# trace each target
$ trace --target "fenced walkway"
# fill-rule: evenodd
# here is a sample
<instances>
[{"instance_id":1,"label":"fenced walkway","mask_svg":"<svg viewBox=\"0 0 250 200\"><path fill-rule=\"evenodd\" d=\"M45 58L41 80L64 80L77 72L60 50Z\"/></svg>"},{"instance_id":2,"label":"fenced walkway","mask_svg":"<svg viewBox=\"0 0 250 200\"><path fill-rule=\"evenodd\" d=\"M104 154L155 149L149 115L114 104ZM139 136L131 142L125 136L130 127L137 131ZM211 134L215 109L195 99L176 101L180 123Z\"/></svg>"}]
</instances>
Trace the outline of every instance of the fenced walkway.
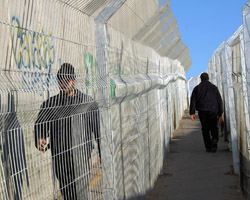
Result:
<instances>
[{"instance_id":1,"label":"fenced walkway","mask_svg":"<svg viewBox=\"0 0 250 200\"><path fill-rule=\"evenodd\" d=\"M188 112L186 111L178 129L174 131L174 136L171 142L170 149L170 153L167 154L165 163L164 163L162 175L158 179L156 185L149 195L148 200L244 200L240 187L239 175L233 174L233 166L232 155L228 148L228 144L224 141L224 137L220 137L218 145L218 149L216 153L209 153L205 151L201 133L201 129L197 115L194 123L189 118Z\"/></svg>"}]
</instances>

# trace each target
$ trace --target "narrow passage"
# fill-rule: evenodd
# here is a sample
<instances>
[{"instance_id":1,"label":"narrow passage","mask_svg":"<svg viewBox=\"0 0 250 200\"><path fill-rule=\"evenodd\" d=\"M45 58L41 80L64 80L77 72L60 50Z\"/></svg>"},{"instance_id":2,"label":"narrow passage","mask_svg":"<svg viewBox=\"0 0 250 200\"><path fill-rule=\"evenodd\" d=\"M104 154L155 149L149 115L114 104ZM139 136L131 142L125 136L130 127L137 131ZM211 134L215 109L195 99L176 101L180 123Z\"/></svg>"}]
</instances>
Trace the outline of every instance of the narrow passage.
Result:
<instances>
[{"instance_id":1,"label":"narrow passage","mask_svg":"<svg viewBox=\"0 0 250 200\"><path fill-rule=\"evenodd\" d=\"M206 152L203 142L199 120L196 114L196 119L193 123L189 117L188 112L186 111L178 129L174 131L174 136L170 145L170 151L166 156L166 160L163 167L163 174L159 177L155 186L149 195L147 200L244 200L240 187L239 175L235 175L233 172L233 166L232 155L227 146L227 142L224 141L224 137L219 137L218 149L216 153Z\"/></svg>"}]
</instances>

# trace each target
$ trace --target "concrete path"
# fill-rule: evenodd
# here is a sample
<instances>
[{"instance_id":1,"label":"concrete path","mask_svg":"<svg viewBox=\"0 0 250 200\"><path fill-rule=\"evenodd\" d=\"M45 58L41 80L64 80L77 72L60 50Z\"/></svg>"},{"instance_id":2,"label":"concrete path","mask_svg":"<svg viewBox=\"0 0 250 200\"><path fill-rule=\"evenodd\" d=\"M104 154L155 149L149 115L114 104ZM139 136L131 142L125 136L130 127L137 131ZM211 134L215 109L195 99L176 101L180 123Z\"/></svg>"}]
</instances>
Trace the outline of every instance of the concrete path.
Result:
<instances>
[{"instance_id":1,"label":"concrete path","mask_svg":"<svg viewBox=\"0 0 250 200\"><path fill-rule=\"evenodd\" d=\"M233 167L232 154L227 149L227 143L225 142L223 137L220 137L218 145L218 149L216 153L210 153L206 152L203 142L199 120L197 115L194 122L191 121L187 112L181 121L179 128L174 132L174 136L170 145L170 152L166 156L166 160L163 167L163 175L160 176L154 188L148 197L148 200L242 200L244 199L240 188L239 175L233 174Z\"/></svg>"}]
</instances>

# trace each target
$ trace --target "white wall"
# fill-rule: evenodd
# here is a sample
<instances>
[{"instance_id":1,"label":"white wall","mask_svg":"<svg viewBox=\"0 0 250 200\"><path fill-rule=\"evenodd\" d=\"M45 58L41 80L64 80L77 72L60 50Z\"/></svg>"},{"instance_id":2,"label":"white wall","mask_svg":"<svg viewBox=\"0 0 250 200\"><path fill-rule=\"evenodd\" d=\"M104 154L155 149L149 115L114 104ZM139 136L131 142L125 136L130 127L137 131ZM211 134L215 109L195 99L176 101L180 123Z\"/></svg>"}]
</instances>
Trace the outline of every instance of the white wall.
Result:
<instances>
[{"instance_id":1,"label":"white wall","mask_svg":"<svg viewBox=\"0 0 250 200\"><path fill-rule=\"evenodd\" d=\"M17 130L23 130L25 149L26 166L28 174L28 180L25 176L26 170L18 171L16 175L22 175L23 181L21 192L24 198L35 199L52 199L60 195L59 185L52 172L51 156L50 151L42 153L35 148L34 141L34 123L43 101L59 92L56 78L56 74L62 62L70 62L75 68L77 75L77 88L96 99L101 109L101 132L102 164L91 168L90 175L90 184L92 192L88 193L94 198L115 199L144 198L153 186L162 169L165 154L168 150L173 130L178 127L178 123L187 107L187 100L185 74L190 65L182 66L184 56L180 62L178 58L172 61L168 56L162 57L153 49L133 39L134 35L158 12L158 5L153 1L140 0L136 1L106 1L92 12L90 8L86 6L89 1L83 1L86 7L76 1L36 0L29 1L19 0L5 0L0 2L0 44L2 50L0 54L0 74L1 118L2 122L8 114L8 95L13 94L15 101L15 110L20 126ZM9 175L5 173L8 167L7 161L0 164L0 198L5 199L13 195L13 179L6 183ZM12 189L7 195L7 188L10 184ZM0 142L4 143L4 136L0 135ZM151 32L156 27L152 26ZM96 160L91 162L96 165ZM6 130L2 126L2 132ZM190 58L187 63L191 63Z\"/></svg>"}]
</instances>

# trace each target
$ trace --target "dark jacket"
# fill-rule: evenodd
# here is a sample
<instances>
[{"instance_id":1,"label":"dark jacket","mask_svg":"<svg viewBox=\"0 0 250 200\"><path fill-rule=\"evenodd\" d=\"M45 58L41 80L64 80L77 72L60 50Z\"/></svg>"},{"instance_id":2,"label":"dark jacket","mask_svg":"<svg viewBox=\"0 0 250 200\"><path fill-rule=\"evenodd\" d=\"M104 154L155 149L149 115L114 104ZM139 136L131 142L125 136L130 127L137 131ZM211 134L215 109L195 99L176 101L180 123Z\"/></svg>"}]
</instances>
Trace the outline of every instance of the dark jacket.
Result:
<instances>
[{"instance_id":1,"label":"dark jacket","mask_svg":"<svg viewBox=\"0 0 250 200\"><path fill-rule=\"evenodd\" d=\"M23 183L23 177L25 172L27 184L29 187L29 182L27 166L25 148L25 144L23 131L18 120L15 108L16 108L15 103L14 95L9 93L8 96L8 113L3 113L0 117L0 125L2 132L0 132L0 137L2 137L2 145L3 150L2 159L3 165L5 168L6 184L9 195L12 191L14 194L12 199L16 200L22 199L22 190L21 190ZM12 180L14 181L14 189L9 187ZM0 104L1 102L1 95L0 97Z\"/></svg>"},{"instance_id":2,"label":"dark jacket","mask_svg":"<svg viewBox=\"0 0 250 200\"><path fill-rule=\"evenodd\" d=\"M217 113L217 115L221 116L223 112L222 101L222 100L221 96L217 87L208 81L202 81L200 84L195 87L193 91L191 96L190 107L190 115L195 114L195 110L200 111L208 111Z\"/></svg>"},{"instance_id":3,"label":"dark jacket","mask_svg":"<svg viewBox=\"0 0 250 200\"><path fill-rule=\"evenodd\" d=\"M93 148L92 137L92 132L94 133L98 146L99 153L101 157L100 146L100 128L99 111L97 103L89 96L81 93L78 89L73 96L68 96L61 93L48 99L47 101L43 102L34 127L35 142L36 148L39 139L45 139L50 138L49 145L50 150L51 148L52 157L55 164L56 169L55 169L57 177L59 176L58 168L62 168L65 163L65 159L70 159L68 158L74 156L73 154L80 156L88 155L86 157L90 157ZM73 163L68 163L66 167L73 166Z\"/></svg>"}]
</instances>

